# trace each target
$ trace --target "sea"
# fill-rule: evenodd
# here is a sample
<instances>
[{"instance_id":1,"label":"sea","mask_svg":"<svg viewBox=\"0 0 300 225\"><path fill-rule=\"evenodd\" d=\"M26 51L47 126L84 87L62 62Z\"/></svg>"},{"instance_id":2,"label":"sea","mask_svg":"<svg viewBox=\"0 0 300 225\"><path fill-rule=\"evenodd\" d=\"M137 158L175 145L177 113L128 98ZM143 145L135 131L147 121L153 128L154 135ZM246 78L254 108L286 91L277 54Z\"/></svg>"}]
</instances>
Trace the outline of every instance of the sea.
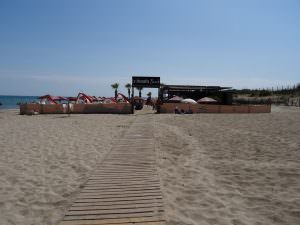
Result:
<instances>
[{"instance_id":1,"label":"sea","mask_svg":"<svg viewBox=\"0 0 300 225\"><path fill-rule=\"evenodd\" d=\"M18 109L19 107L19 105L17 104L23 103L27 103L38 102L38 96L14 96L4 95L0 95L0 110L3 109Z\"/></svg>"}]
</instances>

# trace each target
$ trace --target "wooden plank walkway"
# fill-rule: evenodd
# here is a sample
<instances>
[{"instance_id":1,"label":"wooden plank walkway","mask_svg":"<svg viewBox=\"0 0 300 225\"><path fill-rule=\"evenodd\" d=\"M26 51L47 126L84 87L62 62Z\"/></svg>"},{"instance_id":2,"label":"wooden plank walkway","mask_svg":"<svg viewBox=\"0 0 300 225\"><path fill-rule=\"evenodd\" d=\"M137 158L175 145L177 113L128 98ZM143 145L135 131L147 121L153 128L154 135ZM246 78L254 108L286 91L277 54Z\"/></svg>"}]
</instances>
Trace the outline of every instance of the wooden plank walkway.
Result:
<instances>
[{"instance_id":1,"label":"wooden plank walkway","mask_svg":"<svg viewBox=\"0 0 300 225\"><path fill-rule=\"evenodd\" d=\"M65 215L60 225L129 225L133 224L138 225L165 225L163 201L160 186L160 181L157 173L156 162L154 136L154 122L145 117L137 117L134 122L126 132L122 138L116 141L110 152L106 157L99 165L84 187L72 206Z\"/></svg>"}]
</instances>

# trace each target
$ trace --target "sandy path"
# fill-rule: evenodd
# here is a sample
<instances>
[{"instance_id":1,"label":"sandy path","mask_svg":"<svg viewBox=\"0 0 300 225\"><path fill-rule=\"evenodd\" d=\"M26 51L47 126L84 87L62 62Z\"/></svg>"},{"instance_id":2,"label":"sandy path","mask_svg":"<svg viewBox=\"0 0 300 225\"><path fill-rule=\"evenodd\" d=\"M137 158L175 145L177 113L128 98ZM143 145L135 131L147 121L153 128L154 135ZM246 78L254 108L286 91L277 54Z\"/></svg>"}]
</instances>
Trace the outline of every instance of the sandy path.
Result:
<instances>
[{"instance_id":1,"label":"sandy path","mask_svg":"<svg viewBox=\"0 0 300 225\"><path fill-rule=\"evenodd\" d=\"M67 117L60 115L22 116L16 115L16 111L1 111L0 116L0 204L0 225L22 224L27 225L54 225L63 217L64 213L88 177L91 171L99 160L110 150L114 138L121 136L133 119L133 116L115 115L74 115Z\"/></svg>"}]
</instances>

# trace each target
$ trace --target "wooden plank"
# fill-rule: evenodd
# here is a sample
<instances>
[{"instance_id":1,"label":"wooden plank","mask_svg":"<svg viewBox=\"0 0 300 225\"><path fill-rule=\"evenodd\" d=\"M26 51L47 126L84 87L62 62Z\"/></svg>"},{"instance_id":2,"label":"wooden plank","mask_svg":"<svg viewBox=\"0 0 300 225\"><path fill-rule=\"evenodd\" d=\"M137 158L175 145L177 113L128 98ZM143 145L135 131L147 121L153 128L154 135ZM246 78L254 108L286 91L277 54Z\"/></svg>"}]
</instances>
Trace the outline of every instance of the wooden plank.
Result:
<instances>
[{"instance_id":1,"label":"wooden plank","mask_svg":"<svg viewBox=\"0 0 300 225\"><path fill-rule=\"evenodd\" d=\"M156 216L158 217L147 217L143 218L139 217L131 218L121 218L115 219L95 220L85 220L67 221L63 221L59 224L62 225L102 225L106 224L108 225L117 224L121 225L120 224L124 225L125 224L135 224L154 225L165 225L164 220L164 218L160 216Z\"/></svg>"},{"instance_id":2,"label":"wooden plank","mask_svg":"<svg viewBox=\"0 0 300 225\"><path fill-rule=\"evenodd\" d=\"M85 188L89 188L102 187L106 188L108 187L112 187L118 189L116 188L129 187L136 187L141 186L145 187L153 185L159 186L160 184L160 182L159 181L151 182L152 181L144 182L121 182L123 183L118 182L112 183L113 182L106 183L94 181L93 182L91 181L85 185Z\"/></svg>"},{"instance_id":3,"label":"wooden plank","mask_svg":"<svg viewBox=\"0 0 300 225\"><path fill-rule=\"evenodd\" d=\"M123 170L120 170L120 168L112 167L111 168L107 167L103 167L103 168L95 170L95 174L106 174L111 173L112 175L117 174L121 174L125 173L125 174L129 173L136 174L134 173L140 174L138 173L145 174L152 174L157 172L155 170L150 168L148 169L135 169L123 168Z\"/></svg>"},{"instance_id":4,"label":"wooden plank","mask_svg":"<svg viewBox=\"0 0 300 225\"><path fill-rule=\"evenodd\" d=\"M129 222L123 223L107 223L105 222L103 223L107 225L165 225L165 222L163 221L161 222L146 222L138 223L134 222L134 223ZM104 224L100 222L97 220L96 221L97 221L99 222L94 223L93 222L95 222L95 220L93 220L92 223L90 221L88 224L84 223L80 223L79 225L100 225ZM60 224L65 225L65 223L63 222ZM65 222L69 222L71 221L67 221ZM102 220L101 220L102 222L104 221ZM76 225L77 225L77 223L75 223ZM85 220L84 222L86 222Z\"/></svg>"},{"instance_id":5,"label":"wooden plank","mask_svg":"<svg viewBox=\"0 0 300 225\"><path fill-rule=\"evenodd\" d=\"M90 177L90 179L94 178L109 179L121 179L138 178L146 178L153 177L158 178L158 176L154 174L141 175L137 174L133 174L127 173L129 174L112 175L110 176L106 174L105 175L101 174L94 175Z\"/></svg>"},{"instance_id":6,"label":"wooden plank","mask_svg":"<svg viewBox=\"0 0 300 225\"><path fill-rule=\"evenodd\" d=\"M125 198L129 197L144 196L160 196L161 194L161 192L156 190L152 191L147 191L129 192L124 193L122 192L115 192L111 193L107 192L105 193L101 192L87 193L80 193L78 197L78 198L82 199L86 199L90 198L99 199L116 198L121 197Z\"/></svg>"},{"instance_id":7,"label":"wooden plank","mask_svg":"<svg viewBox=\"0 0 300 225\"><path fill-rule=\"evenodd\" d=\"M128 199L132 197L160 197L161 195L161 193L140 193L136 194L135 193L131 194L122 195L124 194L107 195L105 194L97 195L87 195L79 194L78 198L77 198L78 200L83 199L109 199L113 200L117 198L118 199Z\"/></svg>"},{"instance_id":8,"label":"wooden plank","mask_svg":"<svg viewBox=\"0 0 300 225\"><path fill-rule=\"evenodd\" d=\"M152 160L154 159L154 155L148 155L148 152L146 155L146 152L144 157L144 154L140 154L137 152L132 152L132 154L128 155L130 154L116 154L112 156L115 157L110 159L110 160L119 159L125 159L130 160L128 159L136 160L140 160L138 159L142 160L148 158L148 159L152 159ZM136 156L134 158L130 158L134 155ZM124 156L125 157L120 157L120 156ZM142 153L141 151L140 153Z\"/></svg>"},{"instance_id":9,"label":"wooden plank","mask_svg":"<svg viewBox=\"0 0 300 225\"><path fill-rule=\"evenodd\" d=\"M101 168L112 168L110 169L116 168L133 169L144 170L149 169L147 170L152 170L156 167L155 166L154 164L149 166L150 165L143 165L133 164L125 163L111 162L108 160L104 162L103 163L103 167Z\"/></svg>"},{"instance_id":10,"label":"wooden plank","mask_svg":"<svg viewBox=\"0 0 300 225\"><path fill-rule=\"evenodd\" d=\"M105 222L102 220L92 220L88 221L82 221L79 225L100 225L104 224L109 225L165 225L165 222L163 221L149 222L135 223L137 222L131 223L132 222L118 223L109 223ZM79 224L77 223L68 223L73 221L64 221L63 223L62 221L60 225L70 225L70 224L74 225L74 224L78 225Z\"/></svg>"},{"instance_id":11,"label":"wooden plank","mask_svg":"<svg viewBox=\"0 0 300 225\"><path fill-rule=\"evenodd\" d=\"M140 199L136 200L126 201L105 202L99 201L101 202L81 202L83 203L77 202L72 205L72 207L79 207L83 206L87 207L92 206L105 206L122 205L126 205L126 206L130 204L130 205L143 204L163 204L162 199L162 198L160 199Z\"/></svg>"},{"instance_id":12,"label":"wooden plank","mask_svg":"<svg viewBox=\"0 0 300 225\"><path fill-rule=\"evenodd\" d=\"M135 146L118 146L113 148L110 153L116 155L118 154L116 153L123 154L130 154L137 153L139 157L140 156L143 154L145 154L147 156L153 156L150 154L153 154L155 152L153 148L154 144L152 146L145 148L141 148L141 146L139 143L138 145L134 147Z\"/></svg>"},{"instance_id":13,"label":"wooden plank","mask_svg":"<svg viewBox=\"0 0 300 225\"><path fill-rule=\"evenodd\" d=\"M127 214L126 213L122 214L116 214L98 215L100 214L92 215L86 215L70 216L66 215L64 218L64 220L83 220L100 219L118 219L125 218L142 217L140 218L146 217L150 217L154 218L157 216L162 216L163 214L163 212L157 213L158 212L146 211L144 212L131 213Z\"/></svg>"},{"instance_id":14,"label":"wooden plank","mask_svg":"<svg viewBox=\"0 0 300 225\"><path fill-rule=\"evenodd\" d=\"M123 165L114 165L106 164L106 162L103 162L102 167L101 167L96 168L95 172L100 171L107 171L118 172L116 171L123 172L131 171L142 172L156 172L156 168L154 164L152 167L150 167L146 168L142 167L143 168L132 165L124 167L126 166ZM122 169L122 170L119 169L123 168Z\"/></svg>"},{"instance_id":15,"label":"wooden plank","mask_svg":"<svg viewBox=\"0 0 300 225\"><path fill-rule=\"evenodd\" d=\"M121 182L125 180L132 181L149 180L158 180L158 177L156 175L138 176L122 175L124 176L112 176L111 178L107 176L95 175L96 176L92 176L87 180L90 181L94 181L92 180L99 181L106 181L104 182L110 181L110 180L114 182L117 181L121 181Z\"/></svg>"},{"instance_id":16,"label":"wooden plank","mask_svg":"<svg viewBox=\"0 0 300 225\"><path fill-rule=\"evenodd\" d=\"M117 215L126 214L127 217L127 214L138 213L148 213L148 212L152 213L163 212L163 207L159 206L160 207L145 207L131 208L127 208L107 209L96 209L92 210L88 209L82 210L69 210L66 214L66 216L77 216L98 215L96 216L105 215Z\"/></svg>"},{"instance_id":17,"label":"wooden plank","mask_svg":"<svg viewBox=\"0 0 300 225\"><path fill-rule=\"evenodd\" d=\"M104 166L107 168L120 168L118 169L125 168L123 169L129 168L139 170L148 170L146 169L153 170L155 168L155 164L153 163L148 164L142 163L144 164L136 163L132 163L124 162L122 163L118 161L114 162L111 162L107 161Z\"/></svg>"},{"instance_id":18,"label":"wooden plank","mask_svg":"<svg viewBox=\"0 0 300 225\"><path fill-rule=\"evenodd\" d=\"M88 180L96 180L94 179L98 178L98 180L108 181L111 180L115 181L116 180L132 180L130 181L137 180L149 180L158 179L158 176L155 174L150 175L146 176L136 175L137 176L133 175L131 177L129 173L127 176L112 176L111 178L107 176L95 175L91 176Z\"/></svg>"},{"instance_id":19,"label":"wooden plank","mask_svg":"<svg viewBox=\"0 0 300 225\"><path fill-rule=\"evenodd\" d=\"M123 155L127 157L129 157L131 155L135 155L137 157L142 157L140 156L145 155L145 157L152 157L156 156L152 154L154 154L154 152L152 152L146 149L142 150L140 149L136 151L135 150L125 151L127 152L122 152L119 150L120 151L115 150L111 152L111 156L113 156L117 157L121 155Z\"/></svg>"},{"instance_id":20,"label":"wooden plank","mask_svg":"<svg viewBox=\"0 0 300 225\"><path fill-rule=\"evenodd\" d=\"M142 156L138 157L140 156L135 156L133 159L131 155L131 157L126 155L126 156L121 157L120 155L117 156L106 161L117 161L121 160L120 162L124 161L127 162L128 162L128 160L132 161L136 161L142 163L148 162L151 161L155 161L155 159L152 155L152 157L147 156L143 157Z\"/></svg>"},{"instance_id":21,"label":"wooden plank","mask_svg":"<svg viewBox=\"0 0 300 225\"><path fill-rule=\"evenodd\" d=\"M145 150L146 151L142 151L141 150L137 151L128 151L123 153L117 152L111 152L110 156L112 157L116 157L117 158L121 156L128 157L136 156L134 157L138 158L142 158L142 156L149 157L147 158L152 158L154 157L153 153Z\"/></svg>"},{"instance_id":22,"label":"wooden plank","mask_svg":"<svg viewBox=\"0 0 300 225\"><path fill-rule=\"evenodd\" d=\"M129 158L128 160L126 159L119 159L117 160L111 159L105 161L105 165L110 164L126 166L126 165L131 166L129 165L137 167L153 166L153 163L152 162L150 163L146 161L139 161L137 160L133 162L137 162L133 164L133 163L128 162ZM119 161L120 160L122 161Z\"/></svg>"},{"instance_id":23,"label":"wooden plank","mask_svg":"<svg viewBox=\"0 0 300 225\"><path fill-rule=\"evenodd\" d=\"M135 184L159 184L159 181L154 179L152 180L144 180L146 181L140 180L127 180L129 181L123 180L110 181L94 180L89 180L86 186L99 185L116 185L114 186L130 184L132 185Z\"/></svg>"},{"instance_id":24,"label":"wooden plank","mask_svg":"<svg viewBox=\"0 0 300 225\"><path fill-rule=\"evenodd\" d=\"M128 163L132 164L134 162L135 162L134 164L136 165L140 164L147 165L153 165L153 164L155 161L155 159L151 158L135 159L131 158L127 158L123 157L124 158L116 158L105 161L108 162L113 162L124 163Z\"/></svg>"},{"instance_id":25,"label":"wooden plank","mask_svg":"<svg viewBox=\"0 0 300 225\"><path fill-rule=\"evenodd\" d=\"M105 162L112 162L116 161L123 162L131 163L134 162L146 164L145 163L153 164L154 161L155 163L155 158L151 157L145 157L141 158L137 157L135 158L131 158L128 156L126 157L115 157L114 159L110 159Z\"/></svg>"},{"instance_id":26,"label":"wooden plank","mask_svg":"<svg viewBox=\"0 0 300 225\"><path fill-rule=\"evenodd\" d=\"M133 153L130 155L115 154L112 159L111 157L109 160L111 161L112 160L135 160L138 161L136 160L148 161L144 159L154 160L155 159L154 155L151 156L149 155L139 154L136 152L136 154ZM135 155L134 158L131 156ZM121 157L122 156L124 157Z\"/></svg>"},{"instance_id":27,"label":"wooden plank","mask_svg":"<svg viewBox=\"0 0 300 225\"><path fill-rule=\"evenodd\" d=\"M107 160L106 162L114 162L112 161L126 162L128 163L134 161L134 162L138 162L142 163L153 162L151 163L155 162L155 158L153 157L142 157L134 156L137 158L130 158L130 156L126 156L122 157L118 156L119 157L116 157L112 159ZM132 155L131 157L133 157Z\"/></svg>"},{"instance_id":28,"label":"wooden plank","mask_svg":"<svg viewBox=\"0 0 300 225\"><path fill-rule=\"evenodd\" d=\"M142 171L145 170L152 170L156 167L152 164L148 165L140 165L134 164L136 165L126 163L120 164L122 163L105 162L104 167L107 168L117 168L121 169L122 168L126 169L128 168Z\"/></svg>"},{"instance_id":29,"label":"wooden plank","mask_svg":"<svg viewBox=\"0 0 300 225\"><path fill-rule=\"evenodd\" d=\"M100 197L112 196L116 197L121 196L127 197L128 196L138 195L143 194L143 193L147 195L154 194L160 194L161 196L161 191L158 189L154 189L156 190L142 190L134 191L136 190L130 191L123 191L105 192L97 190L98 191L88 192L81 192L79 196L80 197L89 197L96 196L94 197L102 196Z\"/></svg>"},{"instance_id":30,"label":"wooden plank","mask_svg":"<svg viewBox=\"0 0 300 225\"><path fill-rule=\"evenodd\" d=\"M119 176L127 176L131 174L131 175L136 176L134 175L145 176L155 175L157 178L158 176L155 171L151 172L143 172L135 170L129 171L131 170L127 170L119 173L115 171L110 172L106 171L95 171L96 173L92 176L105 176L107 177L112 176L110 177Z\"/></svg>"},{"instance_id":31,"label":"wooden plank","mask_svg":"<svg viewBox=\"0 0 300 225\"><path fill-rule=\"evenodd\" d=\"M105 199L77 199L76 198L75 203L84 203L101 202L119 202L123 201L129 202L133 200L147 200L162 199L162 197L160 196L130 196L132 197L122 198L117 198L111 199L113 198Z\"/></svg>"},{"instance_id":32,"label":"wooden plank","mask_svg":"<svg viewBox=\"0 0 300 225\"><path fill-rule=\"evenodd\" d=\"M119 163L129 164L140 165L151 165L153 166L156 161L154 160L156 159L138 159L122 158L115 158L113 159L107 160L107 162L112 163L116 162Z\"/></svg>"},{"instance_id":33,"label":"wooden plank","mask_svg":"<svg viewBox=\"0 0 300 225\"><path fill-rule=\"evenodd\" d=\"M118 143L118 145L112 147L112 150L116 150L115 149L122 151L130 150L134 150L142 146L144 146L145 147L140 149L148 149L152 151L153 151L153 147L152 149L149 148L154 146L154 144L155 144L153 140L151 142L147 141L140 140L133 142L129 142L131 141L126 140L126 142L122 143Z\"/></svg>"},{"instance_id":34,"label":"wooden plank","mask_svg":"<svg viewBox=\"0 0 300 225\"><path fill-rule=\"evenodd\" d=\"M95 169L95 174L98 173L113 173L111 174L120 173L155 173L156 171L155 167L153 166L154 167L140 169L124 167L125 166L120 167L114 166L106 166L104 165L100 168ZM122 168L122 170L119 169Z\"/></svg>"},{"instance_id":35,"label":"wooden plank","mask_svg":"<svg viewBox=\"0 0 300 225\"><path fill-rule=\"evenodd\" d=\"M91 193L98 192L105 193L110 192L108 193L121 192L125 192L123 193L130 192L142 191L159 190L160 192L160 187L158 186L154 186L150 187L146 186L140 187L132 186L134 187L124 188L109 188L111 187L105 188L101 187L103 188L86 189L86 188L80 193Z\"/></svg>"},{"instance_id":36,"label":"wooden plank","mask_svg":"<svg viewBox=\"0 0 300 225\"><path fill-rule=\"evenodd\" d=\"M84 186L87 187L96 187L94 186L105 187L109 186L118 187L128 186L141 185L150 185L155 184L153 185L158 185L160 184L158 180L154 181L145 181L137 182L139 181L122 182L124 183L118 182L114 182L116 183L110 182L103 182L96 180L92 181L90 181Z\"/></svg>"},{"instance_id":37,"label":"wooden plank","mask_svg":"<svg viewBox=\"0 0 300 225\"><path fill-rule=\"evenodd\" d=\"M119 209L127 209L140 208L144 208L163 207L163 206L162 202L153 202L155 203L149 202L144 202L146 203L142 203L136 204L138 203L132 204L134 203L126 204L122 204L104 205L94 205L86 206L88 205L82 206L73 205L69 210L70 211L90 210L98 210Z\"/></svg>"},{"instance_id":38,"label":"wooden plank","mask_svg":"<svg viewBox=\"0 0 300 225\"><path fill-rule=\"evenodd\" d=\"M87 184L83 190L92 190L103 189L101 190L110 189L110 190L117 189L122 189L139 188L145 188L150 187L148 188L155 187L160 188L160 186L159 182L155 183L147 183L129 184L124 184L122 185L120 184L112 186L111 184L105 185L100 185L96 184L92 185L93 184L89 185Z\"/></svg>"},{"instance_id":39,"label":"wooden plank","mask_svg":"<svg viewBox=\"0 0 300 225\"><path fill-rule=\"evenodd\" d=\"M109 194L113 195L116 194L121 193L125 195L129 193L141 193L146 192L148 193L153 192L157 192L161 193L161 191L159 187L154 187L156 188L149 188L131 189L112 189L114 190L109 189L103 190L104 189L90 190L84 190L80 193L83 194Z\"/></svg>"},{"instance_id":40,"label":"wooden plank","mask_svg":"<svg viewBox=\"0 0 300 225\"><path fill-rule=\"evenodd\" d=\"M119 172L111 171L112 172L106 171L94 171L98 173L94 175L97 176L104 176L108 177L121 176L136 175L145 176L153 175L153 172L147 172L131 171L126 171L118 173ZM155 173L154 175L156 175Z\"/></svg>"},{"instance_id":41,"label":"wooden plank","mask_svg":"<svg viewBox=\"0 0 300 225\"><path fill-rule=\"evenodd\" d=\"M111 177L107 175L95 175L90 177L90 179L108 180L114 180L127 179L131 179L129 178L133 179L146 178L153 178L151 179L155 178L158 179L157 175L152 174L146 175L136 175L125 174L121 175L114 175L114 176L112 175Z\"/></svg>"},{"instance_id":42,"label":"wooden plank","mask_svg":"<svg viewBox=\"0 0 300 225\"><path fill-rule=\"evenodd\" d=\"M88 179L88 182L95 182L100 183L115 182L126 183L126 181L129 182L150 181L150 182L154 181L158 181L158 177L154 176L150 176L136 177L129 177L125 176L121 177L112 177L110 180L109 177L103 177L93 176Z\"/></svg>"},{"instance_id":43,"label":"wooden plank","mask_svg":"<svg viewBox=\"0 0 300 225\"><path fill-rule=\"evenodd\" d=\"M146 179L123 179L111 180L95 179L89 179L88 182L90 184L94 183L101 184L117 184L120 183L118 184L126 183L124 184L129 183L137 183L142 182L146 183L146 182L150 183L155 182L153 183L158 182L159 182L158 179L153 178L150 178Z\"/></svg>"}]
</instances>

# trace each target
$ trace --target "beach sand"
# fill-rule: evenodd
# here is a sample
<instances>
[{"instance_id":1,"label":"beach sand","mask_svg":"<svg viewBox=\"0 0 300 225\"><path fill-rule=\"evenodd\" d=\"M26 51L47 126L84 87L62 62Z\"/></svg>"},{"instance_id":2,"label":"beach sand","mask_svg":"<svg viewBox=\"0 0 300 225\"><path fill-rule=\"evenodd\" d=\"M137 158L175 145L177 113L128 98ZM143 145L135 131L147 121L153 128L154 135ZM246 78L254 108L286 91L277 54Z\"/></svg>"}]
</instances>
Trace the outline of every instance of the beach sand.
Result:
<instances>
[{"instance_id":1,"label":"beach sand","mask_svg":"<svg viewBox=\"0 0 300 225\"><path fill-rule=\"evenodd\" d=\"M190 115L161 115L157 122L160 129L158 134L160 171L165 202L167 221L173 225L191 224L212 225L220 224L237 225L264 225L277 224L296 225L300 223L300 108L274 107L272 114L212 114Z\"/></svg>"},{"instance_id":2,"label":"beach sand","mask_svg":"<svg viewBox=\"0 0 300 225\"><path fill-rule=\"evenodd\" d=\"M25 116L17 115L17 112L12 110L5 110L0 113L0 214L0 225L52 225L57 224L62 218L66 210L70 205L86 181L89 175L95 167L97 162L101 161L109 151L114 140L121 136L131 122L134 117L123 115L72 115L69 117L65 115L51 115Z\"/></svg>"},{"instance_id":3,"label":"beach sand","mask_svg":"<svg viewBox=\"0 0 300 225\"><path fill-rule=\"evenodd\" d=\"M157 159L166 212L167 223L171 225L205 224L210 225L224 224L233 225L258 225L281 224L296 225L300 223L300 110L296 108L274 107L271 114L236 114L160 115L150 114L146 115L155 118ZM98 163L102 161L113 144L126 130L138 115L70 115L72 116L58 115L21 116L13 110L0 111L0 225L53 225L58 223Z\"/></svg>"}]
</instances>

